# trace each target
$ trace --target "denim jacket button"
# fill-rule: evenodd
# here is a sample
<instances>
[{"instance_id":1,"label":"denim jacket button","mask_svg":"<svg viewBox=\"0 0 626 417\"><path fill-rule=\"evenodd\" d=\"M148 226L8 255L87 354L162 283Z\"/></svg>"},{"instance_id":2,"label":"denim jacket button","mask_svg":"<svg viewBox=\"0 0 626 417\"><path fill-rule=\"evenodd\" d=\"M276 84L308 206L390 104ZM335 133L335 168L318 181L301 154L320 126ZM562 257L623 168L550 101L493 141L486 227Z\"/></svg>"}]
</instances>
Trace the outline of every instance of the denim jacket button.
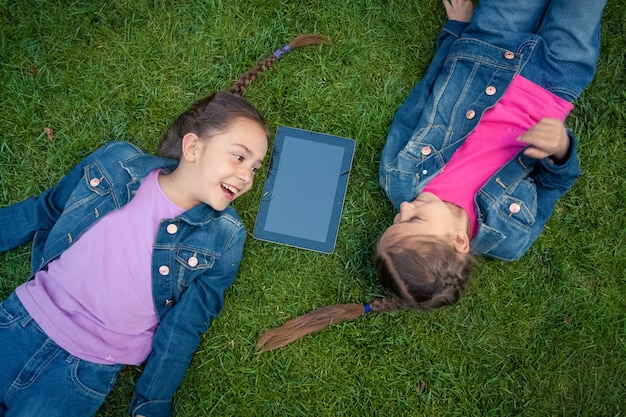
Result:
<instances>
[{"instance_id":1,"label":"denim jacket button","mask_svg":"<svg viewBox=\"0 0 626 417\"><path fill-rule=\"evenodd\" d=\"M167 300L166 300L164 304L166 307L170 307L174 304L173 300L169 299Z\"/></svg>"},{"instance_id":2,"label":"denim jacket button","mask_svg":"<svg viewBox=\"0 0 626 417\"><path fill-rule=\"evenodd\" d=\"M466 113L466 118L469 119L473 119L475 117L476 113L474 110L468 110Z\"/></svg>"},{"instance_id":3,"label":"denim jacket button","mask_svg":"<svg viewBox=\"0 0 626 417\"><path fill-rule=\"evenodd\" d=\"M432 150L430 146L423 146L421 150L422 155L427 156L431 154Z\"/></svg>"},{"instance_id":4,"label":"denim jacket button","mask_svg":"<svg viewBox=\"0 0 626 417\"><path fill-rule=\"evenodd\" d=\"M159 273L164 276L169 274L170 270L168 266L164 265L160 267L159 268Z\"/></svg>"},{"instance_id":5,"label":"denim jacket button","mask_svg":"<svg viewBox=\"0 0 626 417\"><path fill-rule=\"evenodd\" d=\"M422 169L422 175L427 175L428 174L428 170L424 169L423 171Z\"/></svg>"},{"instance_id":6,"label":"denim jacket button","mask_svg":"<svg viewBox=\"0 0 626 417\"><path fill-rule=\"evenodd\" d=\"M486 88L485 93L490 96L493 96L496 92L496 88L494 86L490 86Z\"/></svg>"},{"instance_id":7,"label":"denim jacket button","mask_svg":"<svg viewBox=\"0 0 626 417\"><path fill-rule=\"evenodd\" d=\"M98 178L92 178L90 181L90 185L93 187L97 187L100 183L100 179Z\"/></svg>"},{"instance_id":8,"label":"denim jacket button","mask_svg":"<svg viewBox=\"0 0 626 417\"><path fill-rule=\"evenodd\" d=\"M514 53L510 51L506 51L504 54L505 59L510 60L514 58L515 56L515 54Z\"/></svg>"},{"instance_id":9,"label":"denim jacket button","mask_svg":"<svg viewBox=\"0 0 626 417\"><path fill-rule=\"evenodd\" d=\"M173 235L174 234L176 233L178 229L177 225L173 224L169 224L166 229L168 233Z\"/></svg>"},{"instance_id":10,"label":"denim jacket button","mask_svg":"<svg viewBox=\"0 0 626 417\"><path fill-rule=\"evenodd\" d=\"M514 214L519 212L521 209L520 205L516 203L512 203L509 207L510 212Z\"/></svg>"},{"instance_id":11,"label":"denim jacket button","mask_svg":"<svg viewBox=\"0 0 626 417\"><path fill-rule=\"evenodd\" d=\"M188 259L188 265L192 267L194 267L198 265L198 258L194 256L193 256Z\"/></svg>"}]
</instances>

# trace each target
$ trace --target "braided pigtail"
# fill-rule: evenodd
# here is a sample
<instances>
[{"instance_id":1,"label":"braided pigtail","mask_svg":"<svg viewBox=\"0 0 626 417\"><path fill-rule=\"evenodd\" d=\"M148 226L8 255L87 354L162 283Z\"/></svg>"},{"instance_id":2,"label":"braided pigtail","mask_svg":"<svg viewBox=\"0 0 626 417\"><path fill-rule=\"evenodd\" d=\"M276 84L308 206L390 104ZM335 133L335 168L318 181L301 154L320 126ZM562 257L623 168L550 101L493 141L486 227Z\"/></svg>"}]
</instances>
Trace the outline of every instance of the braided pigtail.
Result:
<instances>
[{"instance_id":1,"label":"braided pigtail","mask_svg":"<svg viewBox=\"0 0 626 417\"><path fill-rule=\"evenodd\" d=\"M370 303L362 304L339 304L326 306L315 310L309 313L295 318L288 321L281 326L267 331L261 335L257 346L257 350L262 351L268 351L280 348L309 334L323 329L332 324L336 324L346 320L353 320L364 314L372 312L386 312L405 308L405 305L399 300L393 296L387 295L387 296L376 299Z\"/></svg>"},{"instance_id":2,"label":"braided pigtail","mask_svg":"<svg viewBox=\"0 0 626 417\"><path fill-rule=\"evenodd\" d=\"M282 48L278 49L272 54L261 60L252 68L240 76L236 82L228 91L232 94L238 97L242 97L250 84L263 72L271 66L285 53L294 48L319 44L328 43L328 39L321 35L309 34L298 36Z\"/></svg>"}]
</instances>

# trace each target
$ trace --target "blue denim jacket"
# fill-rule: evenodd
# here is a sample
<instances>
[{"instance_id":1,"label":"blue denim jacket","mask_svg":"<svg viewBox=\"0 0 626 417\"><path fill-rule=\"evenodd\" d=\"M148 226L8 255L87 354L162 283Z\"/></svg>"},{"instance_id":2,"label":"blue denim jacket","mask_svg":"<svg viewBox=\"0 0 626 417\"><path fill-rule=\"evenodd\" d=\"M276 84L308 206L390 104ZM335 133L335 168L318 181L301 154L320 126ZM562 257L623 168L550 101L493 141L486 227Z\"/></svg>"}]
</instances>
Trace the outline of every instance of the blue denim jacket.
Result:
<instances>
[{"instance_id":1,"label":"blue denim jacket","mask_svg":"<svg viewBox=\"0 0 626 417\"><path fill-rule=\"evenodd\" d=\"M542 39L534 34L509 34L506 43L510 50L490 43L484 38L478 39L462 34L467 25L456 21L448 21L437 41L437 50L424 78L415 87L394 117L381 158L379 183L397 209L402 201L412 201L442 169L462 143L477 126L484 112L495 105L504 93L515 75L521 72L528 61L544 55ZM521 151L490 178L475 197L479 228L476 235L470 242L471 254L480 254L507 261L515 260L522 256L537 238L552 213L557 201L573 184L580 172L576 151L576 137L568 130L572 147L567 160L557 166L548 159L536 160L523 155ZM496 88L496 94L490 96L484 92L490 86ZM512 203L522 208L517 212L510 210ZM421 151L427 145L431 154L423 155Z\"/></svg>"},{"instance_id":2,"label":"blue denim jacket","mask_svg":"<svg viewBox=\"0 0 626 417\"><path fill-rule=\"evenodd\" d=\"M231 206L220 213L202 203L174 219L162 220L153 247L152 268L153 296L159 324L153 340L153 349L137 382L130 410L130 415L167 416L172 414L172 399L188 367L202 335L223 307L224 293L234 280L242 257L246 232L240 218ZM88 156L67 174L57 185L38 196L0 210L0 222L5 225L0 230L0 251L5 251L33 239L32 260L33 274L62 253L102 216L125 205L132 199L143 180L150 171L159 168L167 171L176 168L177 161L151 156L126 142L111 142ZM194 256L194 262L187 261Z\"/></svg>"}]
</instances>

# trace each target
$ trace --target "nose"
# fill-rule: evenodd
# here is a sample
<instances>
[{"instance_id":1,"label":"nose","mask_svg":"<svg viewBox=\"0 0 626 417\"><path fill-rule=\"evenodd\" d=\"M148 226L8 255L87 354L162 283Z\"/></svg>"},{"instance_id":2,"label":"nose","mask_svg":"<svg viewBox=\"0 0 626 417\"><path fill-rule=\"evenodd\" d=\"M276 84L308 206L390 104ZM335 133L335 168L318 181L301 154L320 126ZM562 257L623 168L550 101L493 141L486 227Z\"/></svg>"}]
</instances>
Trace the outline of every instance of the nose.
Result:
<instances>
[{"instance_id":1,"label":"nose","mask_svg":"<svg viewBox=\"0 0 626 417\"><path fill-rule=\"evenodd\" d=\"M409 202L404 202L400 204L400 208L399 219L400 221L404 221L409 218L412 217L412 214L415 208L413 204Z\"/></svg>"},{"instance_id":2,"label":"nose","mask_svg":"<svg viewBox=\"0 0 626 417\"><path fill-rule=\"evenodd\" d=\"M253 178L253 175L250 169L241 169L238 173L238 178L243 184L247 184L252 182Z\"/></svg>"}]
</instances>

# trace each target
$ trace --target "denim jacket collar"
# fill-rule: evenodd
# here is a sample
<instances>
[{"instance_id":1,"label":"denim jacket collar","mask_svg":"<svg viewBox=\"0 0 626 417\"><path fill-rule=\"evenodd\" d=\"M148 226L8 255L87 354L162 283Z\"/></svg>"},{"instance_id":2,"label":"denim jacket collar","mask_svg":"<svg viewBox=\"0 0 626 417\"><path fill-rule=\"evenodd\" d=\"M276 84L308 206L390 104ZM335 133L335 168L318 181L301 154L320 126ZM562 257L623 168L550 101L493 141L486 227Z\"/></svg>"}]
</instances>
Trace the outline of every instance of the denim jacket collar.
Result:
<instances>
[{"instance_id":1,"label":"denim jacket collar","mask_svg":"<svg viewBox=\"0 0 626 417\"><path fill-rule=\"evenodd\" d=\"M129 174L132 178L139 179L145 178L149 172L159 168L168 173L172 172L178 165L178 161L172 159L162 158L157 158L151 155L142 153L134 157L120 162L122 166ZM215 217L216 211L206 204L201 204L188 210L183 213L177 218L193 226L202 226L206 224Z\"/></svg>"}]
</instances>

